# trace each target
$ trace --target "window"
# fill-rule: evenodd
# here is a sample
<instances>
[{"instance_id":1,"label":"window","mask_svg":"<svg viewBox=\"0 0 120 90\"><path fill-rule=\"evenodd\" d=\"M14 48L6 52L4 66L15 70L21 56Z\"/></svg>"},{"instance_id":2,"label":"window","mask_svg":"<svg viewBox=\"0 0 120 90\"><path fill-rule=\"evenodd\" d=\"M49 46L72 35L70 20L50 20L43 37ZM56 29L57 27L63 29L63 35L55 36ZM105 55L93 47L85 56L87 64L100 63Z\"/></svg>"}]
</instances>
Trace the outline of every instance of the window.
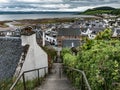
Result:
<instances>
[{"instance_id":1,"label":"window","mask_svg":"<svg viewBox=\"0 0 120 90\"><path fill-rule=\"evenodd\" d=\"M61 43L61 41L58 42Z\"/></svg>"}]
</instances>

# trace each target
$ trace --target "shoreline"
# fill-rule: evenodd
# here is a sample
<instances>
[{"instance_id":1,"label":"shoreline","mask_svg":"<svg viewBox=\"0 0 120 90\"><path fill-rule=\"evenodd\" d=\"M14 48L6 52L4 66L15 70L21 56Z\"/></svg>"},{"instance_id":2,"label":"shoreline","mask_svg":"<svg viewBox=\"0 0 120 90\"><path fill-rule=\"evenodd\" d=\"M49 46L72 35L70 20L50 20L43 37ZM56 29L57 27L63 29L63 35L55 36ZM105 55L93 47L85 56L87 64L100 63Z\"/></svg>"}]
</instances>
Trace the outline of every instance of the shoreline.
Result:
<instances>
[{"instance_id":1,"label":"shoreline","mask_svg":"<svg viewBox=\"0 0 120 90\"><path fill-rule=\"evenodd\" d=\"M70 22L74 22L75 20L86 19L96 19L101 18L96 16L90 15L79 15L77 16L73 16L69 17L71 16L67 17L68 16L64 17L59 17L55 18L53 17L49 18L45 18L31 19L26 19L12 20L8 20L0 21L0 32L3 28L3 31L6 30L10 29L11 31L11 27L8 25L6 24L9 23L14 26L17 27L27 26L31 25L46 24L50 23L48 24L53 23L61 23Z\"/></svg>"},{"instance_id":2,"label":"shoreline","mask_svg":"<svg viewBox=\"0 0 120 90\"><path fill-rule=\"evenodd\" d=\"M62 14L64 15L60 14L53 14L53 16L52 14L48 15L50 14L45 14L44 16L44 13L43 16L39 16L39 15L43 15L41 14L7 14L3 16L10 16L5 18L4 18L0 20L0 22L9 21L23 20L27 20L32 19L30 20L43 19L54 19L61 18L59 19L64 18L97 18L97 16L91 15L81 15L67 14ZM1 18L3 15L1 14L0 14ZM52 16L49 16L51 15L52 15ZM36 16L35 17L35 15L36 15ZM16 16L18 17L15 17ZM30 17L29 18L29 16L30 16ZM32 18L32 16L33 16L33 17ZM10 19L10 17L11 17L11 18ZM6 19L7 18L9 19Z\"/></svg>"}]
</instances>

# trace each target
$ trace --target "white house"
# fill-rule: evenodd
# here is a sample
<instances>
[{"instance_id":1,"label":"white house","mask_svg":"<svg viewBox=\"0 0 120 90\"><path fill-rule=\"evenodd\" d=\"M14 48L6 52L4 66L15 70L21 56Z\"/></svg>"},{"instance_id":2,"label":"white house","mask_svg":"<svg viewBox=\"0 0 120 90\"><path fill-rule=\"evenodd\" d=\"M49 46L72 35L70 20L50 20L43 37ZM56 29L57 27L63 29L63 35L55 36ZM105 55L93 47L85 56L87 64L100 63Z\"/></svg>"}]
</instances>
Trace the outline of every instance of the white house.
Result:
<instances>
[{"instance_id":1,"label":"white house","mask_svg":"<svg viewBox=\"0 0 120 90\"><path fill-rule=\"evenodd\" d=\"M47 41L56 45L57 45L57 38L47 35L45 37L46 41Z\"/></svg>"},{"instance_id":2,"label":"white house","mask_svg":"<svg viewBox=\"0 0 120 90\"><path fill-rule=\"evenodd\" d=\"M93 32L97 29L93 30L90 30L89 27L86 32L81 32L81 36L82 35L88 36L89 39L94 39L96 37L96 33Z\"/></svg>"},{"instance_id":3,"label":"white house","mask_svg":"<svg viewBox=\"0 0 120 90\"><path fill-rule=\"evenodd\" d=\"M113 33L112 37L118 37L116 36L120 35L120 28L115 28Z\"/></svg>"},{"instance_id":4,"label":"white house","mask_svg":"<svg viewBox=\"0 0 120 90\"><path fill-rule=\"evenodd\" d=\"M45 40L55 45L57 45L57 37L56 39L57 32L55 31L48 31L47 33L46 31Z\"/></svg>"},{"instance_id":5,"label":"white house","mask_svg":"<svg viewBox=\"0 0 120 90\"><path fill-rule=\"evenodd\" d=\"M82 35L87 35L92 33L92 31L88 28L86 32L81 32Z\"/></svg>"},{"instance_id":6,"label":"white house","mask_svg":"<svg viewBox=\"0 0 120 90\"><path fill-rule=\"evenodd\" d=\"M43 51L43 49L39 46L38 45L36 42L36 36L34 33L33 35L27 36L21 36L22 42L22 44L23 46L27 44L29 45L29 47L25 60L21 69L20 74L25 71L26 71L39 68L43 67L47 67L48 65L48 57L45 51ZM28 80L31 79L36 78L38 74L37 71L33 71L35 72L30 72L25 74L25 78ZM40 70L40 75L44 75L44 70ZM47 72L47 69L46 70Z\"/></svg>"},{"instance_id":7,"label":"white house","mask_svg":"<svg viewBox=\"0 0 120 90\"><path fill-rule=\"evenodd\" d=\"M96 35L94 34L88 34L89 39L95 39Z\"/></svg>"}]
</instances>

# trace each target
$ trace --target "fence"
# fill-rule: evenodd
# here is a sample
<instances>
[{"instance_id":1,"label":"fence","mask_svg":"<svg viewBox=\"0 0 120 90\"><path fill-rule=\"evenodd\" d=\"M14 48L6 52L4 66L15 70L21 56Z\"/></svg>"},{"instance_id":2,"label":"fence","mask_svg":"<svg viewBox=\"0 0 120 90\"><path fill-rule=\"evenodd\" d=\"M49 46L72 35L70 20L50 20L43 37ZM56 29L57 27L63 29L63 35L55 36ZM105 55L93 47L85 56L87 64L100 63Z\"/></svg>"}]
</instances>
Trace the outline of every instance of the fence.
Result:
<instances>
[{"instance_id":1,"label":"fence","mask_svg":"<svg viewBox=\"0 0 120 90\"><path fill-rule=\"evenodd\" d=\"M66 73L68 77L71 81L73 83L75 83L75 81L78 82L79 86L78 84L80 90L91 90L91 88L89 84L86 76L84 72L84 71L73 68L65 66L63 66L63 69L65 73ZM77 73L77 78L76 76ZM78 79L78 77L79 77L79 78Z\"/></svg>"},{"instance_id":2,"label":"fence","mask_svg":"<svg viewBox=\"0 0 120 90\"><path fill-rule=\"evenodd\" d=\"M41 82L40 77L40 70L42 70L43 68L44 72L44 76L46 76L47 72L48 71L46 71L48 67L44 67L40 68L34 69L26 71L25 71L20 75L19 76L13 84L9 90L16 90L14 89L17 84L21 79L22 77L23 83L22 81L24 90L27 90L26 83L27 82L25 77L25 73L34 72L32 71L37 71L37 77L38 75L37 80L39 84Z\"/></svg>"}]
</instances>

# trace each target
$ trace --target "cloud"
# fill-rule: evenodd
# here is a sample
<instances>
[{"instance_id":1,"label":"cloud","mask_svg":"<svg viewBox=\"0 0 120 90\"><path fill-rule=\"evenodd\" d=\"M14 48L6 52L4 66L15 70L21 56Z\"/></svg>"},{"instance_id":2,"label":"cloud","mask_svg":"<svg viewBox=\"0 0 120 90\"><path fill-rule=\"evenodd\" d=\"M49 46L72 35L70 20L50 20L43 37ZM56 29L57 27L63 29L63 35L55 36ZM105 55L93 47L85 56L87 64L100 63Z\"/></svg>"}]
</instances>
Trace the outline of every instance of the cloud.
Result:
<instances>
[{"instance_id":1,"label":"cloud","mask_svg":"<svg viewBox=\"0 0 120 90\"><path fill-rule=\"evenodd\" d=\"M59 9L59 11L67 11L65 12L69 11L67 12L71 11L76 12L80 11L84 11L88 9L95 8L92 6L85 6L83 7L79 7L73 8L63 9Z\"/></svg>"},{"instance_id":2,"label":"cloud","mask_svg":"<svg viewBox=\"0 0 120 90\"><path fill-rule=\"evenodd\" d=\"M99 6L110 6L120 8L120 1L118 0L0 0L0 11L82 11L86 10L90 8L93 8Z\"/></svg>"},{"instance_id":3,"label":"cloud","mask_svg":"<svg viewBox=\"0 0 120 90\"><path fill-rule=\"evenodd\" d=\"M39 2L41 0L17 0L15 1L22 2Z\"/></svg>"},{"instance_id":4,"label":"cloud","mask_svg":"<svg viewBox=\"0 0 120 90\"><path fill-rule=\"evenodd\" d=\"M0 3L5 3L9 2L9 0L0 0Z\"/></svg>"},{"instance_id":5,"label":"cloud","mask_svg":"<svg viewBox=\"0 0 120 90\"><path fill-rule=\"evenodd\" d=\"M30 2L28 3L33 2L35 2L33 3L38 2L62 2L62 0L17 0L15 1L24 2Z\"/></svg>"},{"instance_id":6,"label":"cloud","mask_svg":"<svg viewBox=\"0 0 120 90\"><path fill-rule=\"evenodd\" d=\"M68 4L49 4L45 5L41 5L41 7L46 8L63 8L61 9L65 8L69 8L71 6Z\"/></svg>"}]
</instances>

